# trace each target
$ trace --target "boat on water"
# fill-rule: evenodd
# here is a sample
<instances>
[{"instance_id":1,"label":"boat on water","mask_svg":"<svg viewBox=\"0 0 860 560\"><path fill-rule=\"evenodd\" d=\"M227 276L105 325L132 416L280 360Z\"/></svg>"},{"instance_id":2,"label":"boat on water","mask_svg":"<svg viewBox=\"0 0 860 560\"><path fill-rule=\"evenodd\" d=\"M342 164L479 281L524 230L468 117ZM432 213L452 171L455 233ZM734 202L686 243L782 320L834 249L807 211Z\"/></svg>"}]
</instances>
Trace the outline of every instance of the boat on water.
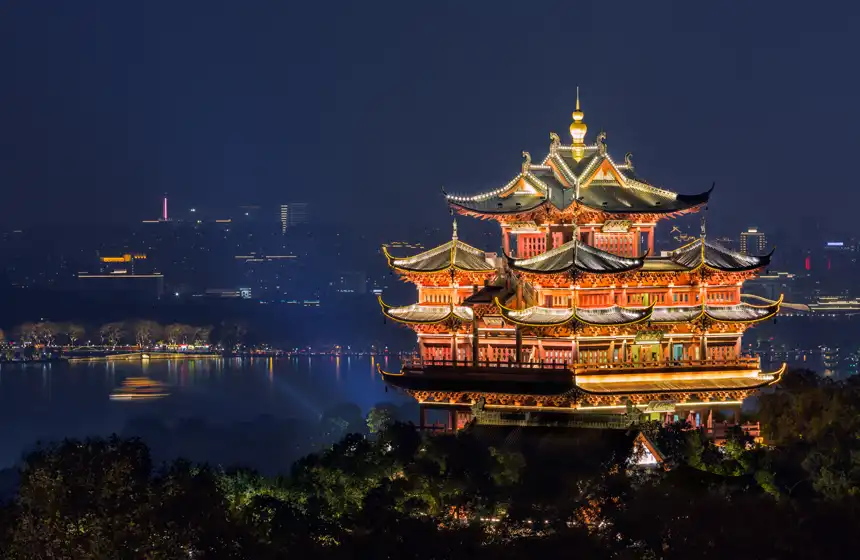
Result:
<instances>
[{"instance_id":1,"label":"boat on water","mask_svg":"<svg viewBox=\"0 0 860 560\"><path fill-rule=\"evenodd\" d=\"M170 394L165 384L147 377L129 377L122 382L121 386L114 389L110 396L110 400L149 400L162 398Z\"/></svg>"}]
</instances>

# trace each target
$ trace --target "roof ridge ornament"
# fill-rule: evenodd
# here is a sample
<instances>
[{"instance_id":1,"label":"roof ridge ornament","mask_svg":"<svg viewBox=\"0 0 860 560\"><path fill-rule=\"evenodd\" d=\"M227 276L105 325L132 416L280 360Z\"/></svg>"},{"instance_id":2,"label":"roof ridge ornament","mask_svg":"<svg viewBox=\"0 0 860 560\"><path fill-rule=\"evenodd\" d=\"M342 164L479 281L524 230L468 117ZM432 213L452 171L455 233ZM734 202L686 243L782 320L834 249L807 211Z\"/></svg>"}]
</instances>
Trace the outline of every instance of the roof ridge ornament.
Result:
<instances>
[{"instance_id":1,"label":"roof ridge ornament","mask_svg":"<svg viewBox=\"0 0 860 560\"><path fill-rule=\"evenodd\" d=\"M528 173L531 165L531 157L529 151L523 151L521 156L525 159L522 164L522 174L524 175Z\"/></svg>"},{"instance_id":2,"label":"roof ridge ornament","mask_svg":"<svg viewBox=\"0 0 860 560\"><path fill-rule=\"evenodd\" d=\"M549 135L551 141L549 150L551 155L556 155L561 144L559 135L551 131Z\"/></svg>"},{"instance_id":3,"label":"roof ridge ornament","mask_svg":"<svg viewBox=\"0 0 860 560\"><path fill-rule=\"evenodd\" d=\"M633 169L634 167L632 160L633 155L632 152L626 152L624 160L625 164L629 169Z\"/></svg>"},{"instance_id":4,"label":"roof ridge ornament","mask_svg":"<svg viewBox=\"0 0 860 560\"><path fill-rule=\"evenodd\" d=\"M455 217L453 220L452 236L452 240L454 241L458 240L458 230L457 221Z\"/></svg>"},{"instance_id":5,"label":"roof ridge ornament","mask_svg":"<svg viewBox=\"0 0 860 560\"><path fill-rule=\"evenodd\" d=\"M606 156L607 150L606 142L607 134L605 131L601 131L597 136L596 141L598 152L600 156Z\"/></svg>"},{"instance_id":6,"label":"roof ridge ornament","mask_svg":"<svg viewBox=\"0 0 860 560\"><path fill-rule=\"evenodd\" d=\"M573 141L572 151L573 159L577 162L581 161L584 157L585 149L584 139L587 131L587 125L583 122L584 114L580 109L579 88L577 85L576 109L572 114L573 122L570 126L570 131Z\"/></svg>"}]
</instances>

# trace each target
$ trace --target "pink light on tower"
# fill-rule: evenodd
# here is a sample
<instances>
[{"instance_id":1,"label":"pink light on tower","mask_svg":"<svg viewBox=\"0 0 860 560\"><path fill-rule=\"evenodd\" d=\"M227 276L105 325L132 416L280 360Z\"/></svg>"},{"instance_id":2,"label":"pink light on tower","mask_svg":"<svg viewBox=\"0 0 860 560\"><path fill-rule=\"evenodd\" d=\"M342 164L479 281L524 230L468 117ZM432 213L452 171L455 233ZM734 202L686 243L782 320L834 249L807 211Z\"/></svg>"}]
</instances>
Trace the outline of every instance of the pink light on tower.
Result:
<instances>
[{"instance_id":1,"label":"pink light on tower","mask_svg":"<svg viewBox=\"0 0 860 560\"><path fill-rule=\"evenodd\" d=\"M167 221L168 219L167 201L167 197L165 196L163 200L163 218L162 216L163 221Z\"/></svg>"}]
</instances>

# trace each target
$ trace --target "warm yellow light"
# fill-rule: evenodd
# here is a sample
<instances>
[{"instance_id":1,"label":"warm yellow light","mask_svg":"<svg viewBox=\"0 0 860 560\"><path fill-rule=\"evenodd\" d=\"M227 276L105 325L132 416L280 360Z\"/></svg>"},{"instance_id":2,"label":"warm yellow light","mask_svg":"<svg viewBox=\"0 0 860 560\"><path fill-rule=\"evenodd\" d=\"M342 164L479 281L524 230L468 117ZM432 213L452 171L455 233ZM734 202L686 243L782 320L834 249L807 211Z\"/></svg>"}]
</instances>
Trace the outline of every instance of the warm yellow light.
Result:
<instances>
[{"instance_id":1,"label":"warm yellow light","mask_svg":"<svg viewBox=\"0 0 860 560\"><path fill-rule=\"evenodd\" d=\"M582 375L576 375L576 379L578 383L598 383L605 384L614 383L664 381L711 380L739 378L755 378L759 376L761 370L752 370L744 372L713 372L691 373L631 374Z\"/></svg>"}]
</instances>

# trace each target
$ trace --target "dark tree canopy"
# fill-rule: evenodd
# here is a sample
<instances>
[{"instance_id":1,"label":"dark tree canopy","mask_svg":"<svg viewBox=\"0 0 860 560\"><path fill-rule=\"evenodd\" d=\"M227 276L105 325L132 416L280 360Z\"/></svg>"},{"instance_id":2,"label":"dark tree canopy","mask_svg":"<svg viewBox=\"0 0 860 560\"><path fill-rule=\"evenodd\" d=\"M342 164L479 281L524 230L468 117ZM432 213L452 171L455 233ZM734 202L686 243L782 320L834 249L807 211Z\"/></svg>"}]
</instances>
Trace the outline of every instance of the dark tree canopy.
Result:
<instances>
[{"instance_id":1,"label":"dark tree canopy","mask_svg":"<svg viewBox=\"0 0 860 560\"><path fill-rule=\"evenodd\" d=\"M472 426L458 433L427 435L379 410L362 423L348 410L330 418L347 417L370 434L347 434L322 451L302 458L283 476L269 477L249 470L212 468L178 460L154 466L148 449L140 440L119 438L67 441L40 448L25 459L16 496L0 510L0 558L381 558L496 559L555 556L569 550L584 558L798 558L839 558L853 554L860 544L858 419L860 411L857 384L836 383L796 371L778 389L761 397L761 413L772 445L756 445L738 431L718 448L700 432L683 425L647 425L641 428L675 467L668 471L633 468L629 461L638 432Z\"/></svg>"}]
</instances>

